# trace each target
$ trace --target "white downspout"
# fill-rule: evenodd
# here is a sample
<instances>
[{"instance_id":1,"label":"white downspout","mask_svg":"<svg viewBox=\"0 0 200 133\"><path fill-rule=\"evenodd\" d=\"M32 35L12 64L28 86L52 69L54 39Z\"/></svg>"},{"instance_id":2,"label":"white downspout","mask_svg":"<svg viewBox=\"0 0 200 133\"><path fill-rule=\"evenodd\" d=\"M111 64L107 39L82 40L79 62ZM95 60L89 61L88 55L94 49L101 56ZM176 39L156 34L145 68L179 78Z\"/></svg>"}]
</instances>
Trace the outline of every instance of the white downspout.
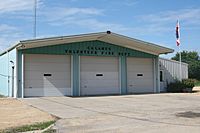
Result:
<instances>
[{"instance_id":1,"label":"white downspout","mask_svg":"<svg viewBox=\"0 0 200 133\"><path fill-rule=\"evenodd\" d=\"M15 84L16 88L15 86L15 92L14 90L15 94L14 92L14 98L18 98L18 79L19 81L18 76L18 50L16 47L16 59L15 66L16 80Z\"/></svg>"},{"instance_id":2,"label":"white downspout","mask_svg":"<svg viewBox=\"0 0 200 133\"><path fill-rule=\"evenodd\" d=\"M9 61L9 51L7 51L7 55L8 59L7 61L8 69L7 74L8 82L7 80L8 84L8 97L10 97L10 82L9 69L10 68Z\"/></svg>"},{"instance_id":3,"label":"white downspout","mask_svg":"<svg viewBox=\"0 0 200 133\"><path fill-rule=\"evenodd\" d=\"M156 78L157 74L156 70L157 72L156 67L156 60L157 59L153 58L153 76L154 80L153 78L154 85L153 83L154 87L154 93L157 93L157 83Z\"/></svg>"},{"instance_id":4,"label":"white downspout","mask_svg":"<svg viewBox=\"0 0 200 133\"><path fill-rule=\"evenodd\" d=\"M157 65L156 63L157 67L157 92L160 93L160 68L159 61L159 57L157 57Z\"/></svg>"},{"instance_id":5,"label":"white downspout","mask_svg":"<svg viewBox=\"0 0 200 133\"><path fill-rule=\"evenodd\" d=\"M22 54L22 79L21 83L22 89L22 98L24 98L24 54Z\"/></svg>"}]
</instances>

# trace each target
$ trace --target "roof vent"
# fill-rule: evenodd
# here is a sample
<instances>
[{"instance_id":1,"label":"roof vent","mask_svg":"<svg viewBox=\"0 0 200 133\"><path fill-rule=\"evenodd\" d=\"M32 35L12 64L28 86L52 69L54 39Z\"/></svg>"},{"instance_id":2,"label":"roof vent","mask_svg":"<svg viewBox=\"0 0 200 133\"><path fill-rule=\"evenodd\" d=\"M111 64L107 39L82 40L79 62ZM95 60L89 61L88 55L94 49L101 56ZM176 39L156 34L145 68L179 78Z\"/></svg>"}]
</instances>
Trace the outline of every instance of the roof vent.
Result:
<instances>
[{"instance_id":1,"label":"roof vent","mask_svg":"<svg viewBox=\"0 0 200 133\"><path fill-rule=\"evenodd\" d=\"M107 34L111 34L111 31L107 31Z\"/></svg>"}]
</instances>

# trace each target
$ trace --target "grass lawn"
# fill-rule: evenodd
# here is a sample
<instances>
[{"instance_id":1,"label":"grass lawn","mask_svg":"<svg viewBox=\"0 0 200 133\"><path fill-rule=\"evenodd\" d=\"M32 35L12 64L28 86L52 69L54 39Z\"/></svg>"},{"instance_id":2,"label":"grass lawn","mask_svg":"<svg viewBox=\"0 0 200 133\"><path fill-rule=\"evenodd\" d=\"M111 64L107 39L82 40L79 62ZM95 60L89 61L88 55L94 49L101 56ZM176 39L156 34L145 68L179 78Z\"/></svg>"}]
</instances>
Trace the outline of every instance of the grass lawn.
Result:
<instances>
[{"instance_id":1,"label":"grass lawn","mask_svg":"<svg viewBox=\"0 0 200 133\"><path fill-rule=\"evenodd\" d=\"M58 132L54 129L49 129L47 130L41 133L54 133Z\"/></svg>"},{"instance_id":2,"label":"grass lawn","mask_svg":"<svg viewBox=\"0 0 200 133\"><path fill-rule=\"evenodd\" d=\"M195 82L195 86L200 86L200 82L199 80L196 84Z\"/></svg>"},{"instance_id":3,"label":"grass lawn","mask_svg":"<svg viewBox=\"0 0 200 133\"><path fill-rule=\"evenodd\" d=\"M10 128L0 131L2 133L13 133L24 132L38 130L42 130L48 127L52 124L56 122L54 121L47 121L49 122L35 123L37 124L27 125L23 126L14 128ZM52 132L51 129L50 132Z\"/></svg>"}]
</instances>

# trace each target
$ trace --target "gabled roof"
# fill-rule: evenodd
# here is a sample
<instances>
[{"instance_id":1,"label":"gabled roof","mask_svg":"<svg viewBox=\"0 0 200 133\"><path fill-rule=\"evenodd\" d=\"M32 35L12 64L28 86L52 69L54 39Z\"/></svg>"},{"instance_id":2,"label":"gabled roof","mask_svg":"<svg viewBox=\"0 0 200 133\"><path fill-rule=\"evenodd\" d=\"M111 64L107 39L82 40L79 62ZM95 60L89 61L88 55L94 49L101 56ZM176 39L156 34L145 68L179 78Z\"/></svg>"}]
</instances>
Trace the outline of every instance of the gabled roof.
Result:
<instances>
[{"instance_id":1,"label":"gabled roof","mask_svg":"<svg viewBox=\"0 0 200 133\"><path fill-rule=\"evenodd\" d=\"M171 53L175 50L169 48L160 46L155 44L143 41L125 36L107 31L108 32L103 32L86 34L74 35L69 36L65 36L46 38L36 39L20 41L18 44L11 48L9 49L12 49L16 47L19 49L24 49L40 47L45 46L56 45L69 43L87 41L92 41L97 40L109 43L120 46L125 47L136 50L148 53L155 55ZM5 50L4 54L6 52ZM2 52L1 56L3 54Z\"/></svg>"}]
</instances>

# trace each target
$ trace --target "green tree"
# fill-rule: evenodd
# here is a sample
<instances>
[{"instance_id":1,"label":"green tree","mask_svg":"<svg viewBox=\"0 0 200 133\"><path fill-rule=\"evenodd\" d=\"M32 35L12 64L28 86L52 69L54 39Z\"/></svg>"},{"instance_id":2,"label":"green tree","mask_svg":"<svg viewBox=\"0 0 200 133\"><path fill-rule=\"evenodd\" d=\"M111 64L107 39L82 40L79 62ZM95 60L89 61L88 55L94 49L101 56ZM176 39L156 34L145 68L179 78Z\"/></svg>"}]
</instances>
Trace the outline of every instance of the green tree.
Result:
<instances>
[{"instance_id":1,"label":"green tree","mask_svg":"<svg viewBox=\"0 0 200 133\"><path fill-rule=\"evenodd\" d=\"M186 62L185 63L189 64L188 69L189 78L194 78L200 80L200 56L199 57L198 52L192 51L183 51L182 53L181 51L182 62ZM179 61L179 52L178 54L177 52L175 56L170 59L174 60Z\"/></svg>"}]
</instances>

